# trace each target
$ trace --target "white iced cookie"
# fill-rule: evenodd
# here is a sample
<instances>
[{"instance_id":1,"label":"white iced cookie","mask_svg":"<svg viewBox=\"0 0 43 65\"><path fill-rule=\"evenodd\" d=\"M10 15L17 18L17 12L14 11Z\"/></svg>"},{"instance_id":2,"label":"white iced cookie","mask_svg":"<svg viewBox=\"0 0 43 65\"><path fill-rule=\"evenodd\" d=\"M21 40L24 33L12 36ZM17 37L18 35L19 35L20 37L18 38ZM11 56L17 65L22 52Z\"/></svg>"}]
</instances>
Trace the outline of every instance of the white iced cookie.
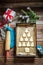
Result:
<instances>
[{"instance_id":1,"label":"white iced cookie","mask_svg":"<svg viewBox=\"0 0 43 65\"><path fill-rule=\"evenodd\" d=\"M29 43L28 41L27 46L30 46L30 42Z\"/></svg>"},{"instance_id":2,"label":"white iced cookie","mask_svg":"<svg viewBox=\"0 0 43 65\"><path fill-rule=\"evenodd\" d=\"M18 45L20 48L22 45L22 43L20 41Z\"/></svg>"},{"instance_id":3,"label":"white iced cookie","mask_svg":"<svg viewBox=\"0 0 43 65\"><path fill-rule=\"evenodd\" d=\"M25 34L24 32L23 37L26 37L26 33Z\"/></svg>"},{"instance_id":4,"label":"white iced cookie","mask_svg":"<svg viewBox=\"0 0 43 65\"><path fill-rule=\"evenodd\" d=\"M23 41L23 37L20 37L20 41Z\"/></svg>"},{"instance_id":5,"label":"white iced cookie","mask_svg":"<svg viewBox=\"0 0 43 65\"><path fill-rule=\"evenodd\" d=\"M23 41L22 46L26 46L25 41L24 43Z\"/></svg>"},{"instance_id":6,"label":"white iced cookie","mask_svg":"<svg viewBox=\"0 0 43 65\"><path fill-rule=\"evenodd\" d=\"M32 48L34 45L33 41L31 44Z\"/></svg>"},{"instance_id":7,"label":"white iced cookie","mask_svg":"<svg viewBox=\"0 0 43 65\"><path fill-rule=\"evenodd\" d=\"M25 50L25 52L29 52L30 50L30 49L26 47Z\"/></svg>"},{"instance_id":8,"label":"white iced cookie","mask_svg":"<svg viewBox=\"0 0 43 65\"><path fill-rule=\"evenodd\" d=\"M26 36L25 41L28 41L28 38Z\"/></svg>"},{"instance_id":9,"label":"white iced cookie","mask_svg":"<svg viewBox=\"0 0 43 65\"><path fill-rule=\"evenodd\" d=\"M30 37L30 32L28 32L27 35L27 37Z\"/></svg>"},{"instance_id":10,"label":"white iced cookie","mask_svg":"<svg viewBox=\"0 0 43 65\"><path fill-rule=\"evenodd\" d=\"M30 41L33 41L33 37L32 38L31 36Z\"/></svg>"},{"instance_id":11,"label":"white iced cookie","mask_svg":"<svg viewBox=\"0 0 43 65\"><path fill-rule=\"evenodd\" d=\"M25 32L28 33L28 28L26 28Z\"/></svg>"}]
</instances>

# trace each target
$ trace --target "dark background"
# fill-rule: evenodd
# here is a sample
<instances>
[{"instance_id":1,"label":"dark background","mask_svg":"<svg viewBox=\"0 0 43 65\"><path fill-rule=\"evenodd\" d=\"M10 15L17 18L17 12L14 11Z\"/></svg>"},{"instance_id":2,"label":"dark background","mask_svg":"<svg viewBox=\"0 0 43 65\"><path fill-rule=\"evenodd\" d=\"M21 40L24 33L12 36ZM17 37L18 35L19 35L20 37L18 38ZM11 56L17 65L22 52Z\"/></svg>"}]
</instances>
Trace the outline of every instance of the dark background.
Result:
<instances>
[{"instance_id":1,"label":"dark background","mask_svg":"<svg viewBox=\"0 0 43 65\"><path fill-rule=\"evenodd\" d=\"M5 3L10 2L8 3L12 2L14 3L25 2L43 2L43 0L0 0L0 2L4 2L2 3L7 2Z\"/></svg>"}]
</instances>

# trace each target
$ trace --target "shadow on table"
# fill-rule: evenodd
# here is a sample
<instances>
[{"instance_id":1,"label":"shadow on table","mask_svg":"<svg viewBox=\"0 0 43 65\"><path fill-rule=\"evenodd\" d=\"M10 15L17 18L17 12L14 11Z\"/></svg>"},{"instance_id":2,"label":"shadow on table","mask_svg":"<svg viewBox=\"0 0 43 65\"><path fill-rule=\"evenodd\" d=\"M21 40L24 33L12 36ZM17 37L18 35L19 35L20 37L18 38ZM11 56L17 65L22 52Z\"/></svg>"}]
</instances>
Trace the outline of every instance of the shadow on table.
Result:
<instances>
[{"instance_id":1,"label":"shadow on table","mask_svg":"<svg viewBox=\"0 0 43 65\"><path fill-rule=\"evenodd\" d=\"M37 49L37 54L39 58L42 58L43 57L43 53L42 55Z\"/></svg>"}]
</instances>

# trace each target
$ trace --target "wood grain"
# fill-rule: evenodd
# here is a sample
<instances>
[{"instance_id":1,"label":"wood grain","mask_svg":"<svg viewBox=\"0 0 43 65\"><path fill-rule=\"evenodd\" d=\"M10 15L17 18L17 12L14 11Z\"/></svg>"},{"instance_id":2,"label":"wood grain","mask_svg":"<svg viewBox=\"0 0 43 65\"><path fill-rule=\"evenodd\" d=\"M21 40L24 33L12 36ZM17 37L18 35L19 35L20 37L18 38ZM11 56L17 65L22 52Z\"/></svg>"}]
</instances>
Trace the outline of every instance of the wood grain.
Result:
<instances>
[{"instance_id":1,"label":"wood grain","mask_svg":"<svg viewBox=\"0 0 43 65\"><path fill-rule=\"evenodd\" d=\"M16 52L15 52L16 50L15 48L11 49L9 52L10 52L10 56L9 59L5 62L5 49L4 49L5 44L1 37L0 37L0 65L20 65L21 64L21 65L43 65L43 56L40 56L37 54L37 56L34 59L33 58L18 58L18 57L16 57L16 55L15 55ZM36 24L36 29L37 29L37 44L39 44L43 46L43 25L42 22L43 22L43 20ZM0 6L0 14L2 15L4 11L6 10L7 7L11 7L12 8L12 5L11 6L9 6L10 4L9 5L7 4L7 5L6 4L4 6L2 5ZM38 8L39 10L37 10L35 9L37 11L37 14L40 14L43 15L43 10L41 9L41 12L40 9ZM14 4L13 7L15 7ZM12 26L13 28L14 26ZM43 7L42 5L41 6ZM43 4L43 3L42 3ZM8 6L7 5L8 5ZM20 6L20 5L19 6ZM25 5L24 6L25 6ZM36 5L35 5L36 6ZM2 7L2 8L1 7ZM33 10L34 10L34 9Z\"/></svg>"},{"instance_id":2,"label":"wood grain","mask_svg":"<svg viewBox=\"0 0 43 65\"><path fill-rule=\"evenodd\" d=\"M0 4L0 8L4 8L2 7L7 8L12 8L17 7L15 8L20 7L28 7L26 6L33 7L43 7L43 2L28 2L24 3L2 3Z\"/></svg>"},{"instance_id":3,"label":"wood grain","mask_svg":"<svg viewBox=\"0 0 43 65\"><path fill-rule=\"evenodd\" d=\"M43 0L0 0L1 3L5 2L6 3L10 2L9 3L11 2L14 3L12 2L16 3L27 2L43 2Z\"/></svg>"},{"instance_id":4,"label":"wood grain","mask_svg":"<svg viewBox=\"0 0 43 65\"><path fill-rule=\"evenodd\" d=\"M40 24L37 24L36 27L37 28L37 39L39 39L39 41L37 40L37 44L39 44L43 46L43 40L42 39L43 39L43 36L42 35L43 35L43 24L40 25ZM15 49L12 49L10 50L10 57L9 57L9 61L14 61L15 58L15 63L17 59L17 62L19 62L19 60L21 59L22 60L24 59L24 61L28 62L24 58L20 58L20 59L15 56ZM3 51L3 48L4 46L3 45L4 44L3 42L0 42L0 49L1 49L1 52L0 52L0 57L3 57L4 56L2 51ZM36 56L37 59L39 56ZM40 41L40 38L42 41ZM39 58L40 61L40 58ZM20 61L23 62L23 61ZM28 58L27 58L28 59ZM19 60L18 59L19 59Z\"/></svg>"}]
</instances>

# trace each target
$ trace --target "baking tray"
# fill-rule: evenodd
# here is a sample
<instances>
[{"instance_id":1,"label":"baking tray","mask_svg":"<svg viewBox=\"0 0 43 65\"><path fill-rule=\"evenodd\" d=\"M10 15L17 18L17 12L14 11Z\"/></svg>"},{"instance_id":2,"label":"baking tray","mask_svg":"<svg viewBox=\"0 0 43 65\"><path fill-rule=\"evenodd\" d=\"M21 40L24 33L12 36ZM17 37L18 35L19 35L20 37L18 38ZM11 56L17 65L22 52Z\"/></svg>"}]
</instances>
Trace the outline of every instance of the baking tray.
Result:
<instances>
[{"instance_id":1,"label":"baking tray","mask_svg":"<svg viewBox=\"0 0 43 65\"><path fill-rule=\"evenodd\" d=\"M34 23L17 23L16 26L16 56L21 57L35 57L36 55L36 24Z\"/></svg>"}]
</instances>

